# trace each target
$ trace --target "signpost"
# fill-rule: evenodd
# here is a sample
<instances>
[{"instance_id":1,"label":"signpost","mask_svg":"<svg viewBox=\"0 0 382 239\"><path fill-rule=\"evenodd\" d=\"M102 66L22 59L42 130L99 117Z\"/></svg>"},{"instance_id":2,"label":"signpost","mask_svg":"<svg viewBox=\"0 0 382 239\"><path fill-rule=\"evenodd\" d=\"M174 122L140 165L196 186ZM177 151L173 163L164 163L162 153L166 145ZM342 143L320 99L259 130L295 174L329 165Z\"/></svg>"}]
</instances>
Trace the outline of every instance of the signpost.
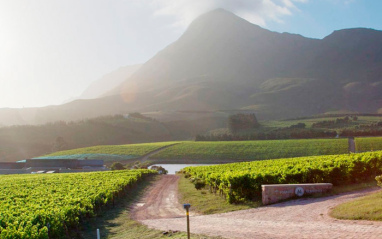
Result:
<instances>
[{"instance_id":1,"label":"signpost","mask_svg":"<svg viewBox=\"0 0 382 239\"><path fill-rule=\"evenodd\" d=\"M184 209L186 209L187 223L187 238L190 239L190 232L189 217L189 209L191 205L189 204L183 204Z\"/></svg>"}]
</instances>

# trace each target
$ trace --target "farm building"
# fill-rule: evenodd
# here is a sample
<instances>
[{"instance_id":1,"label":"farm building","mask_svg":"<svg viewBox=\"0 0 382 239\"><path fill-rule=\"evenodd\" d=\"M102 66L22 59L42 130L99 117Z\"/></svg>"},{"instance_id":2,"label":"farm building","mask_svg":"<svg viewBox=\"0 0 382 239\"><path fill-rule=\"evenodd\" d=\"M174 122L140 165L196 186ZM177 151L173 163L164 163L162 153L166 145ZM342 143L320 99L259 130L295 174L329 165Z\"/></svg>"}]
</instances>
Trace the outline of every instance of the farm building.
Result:
<instances>
[{"instance_id":1,"label":"farm building","mask_svg":"<svg viewBox=\"0 0 382 239\"><path fill-rule=\"evenodd\" d=\"M25 167L25 163L19 162L21 163L15 162L0 162L0 174L21 174L26 173L24 167Z\"/></svg>"},{"instance_id":2,"label":"farm building","mask_svg":"<svg viewBox=\"0 0 382 239\"><path fill-rule=\"evenodd\" d=\"M0 174L12 174L35 173L37 172L42 173L53 172L57 173L78 172L106 171L109 170L104 165L104 160L92 160L70 159L28 159L15 162L0 163Z\"/></svg>"}]
</instances>

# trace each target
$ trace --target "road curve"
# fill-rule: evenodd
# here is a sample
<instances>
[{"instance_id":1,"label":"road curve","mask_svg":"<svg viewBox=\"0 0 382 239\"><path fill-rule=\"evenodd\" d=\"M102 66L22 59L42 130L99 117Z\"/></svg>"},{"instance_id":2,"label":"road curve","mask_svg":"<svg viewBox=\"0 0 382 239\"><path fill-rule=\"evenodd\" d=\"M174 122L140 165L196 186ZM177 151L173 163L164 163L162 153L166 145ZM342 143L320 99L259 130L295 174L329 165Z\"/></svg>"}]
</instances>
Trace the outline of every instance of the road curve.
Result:
<instances>
[{"instance_id":1,"label":"road curve","mask_svg":"<svg viewBox=\"0 0 382 239\"><path fill-rule=\"evenodd\" d=\"M208 235L213 236L220 236L226 238L276 238L310 238L314 239L337 238L355 238L359 239L364 238L372 239L382 238L382 222L343 220L339 220L329 217L330 210L337 205L378 190L380 189L369 189L340 195L321 198L305 198L253 209L237 211L228 213L198 216L196 215L190 217L191 227L191 233ZM165 175L149 189L146 196L134 206L133 214L133 218L150 227L162 230L174 230L185 231L186 227L186 221L184 217L184 213L177 199L177 186L178 180L177 175Z\"/></svg>"}]
</instances>

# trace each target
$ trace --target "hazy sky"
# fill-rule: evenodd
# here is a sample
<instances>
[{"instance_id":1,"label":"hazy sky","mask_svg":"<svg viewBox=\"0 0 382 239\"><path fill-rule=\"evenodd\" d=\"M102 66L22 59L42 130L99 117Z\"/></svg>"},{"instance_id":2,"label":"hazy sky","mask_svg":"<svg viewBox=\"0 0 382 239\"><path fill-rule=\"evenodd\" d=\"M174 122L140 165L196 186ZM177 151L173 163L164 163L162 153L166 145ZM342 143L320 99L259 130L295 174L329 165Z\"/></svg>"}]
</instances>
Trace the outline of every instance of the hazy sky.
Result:
<instances>
[{"instance_id":1,"label":"hazy sky","mask_svg":"<svg viewBox=\"0 0 382 239\"><path fill-rule=\"evenodd\" d=\"M0 107L31 107L57 104L81 94L91 82L122 66L145 62L163 48L177 39L185 30L190 22L200 14L220 7L230 11L256 24L273 31L297 33L307 37L322 38L337 29L357 27L366 27L382 30L382 0L376 0L0 0Z\"/></svg>"}]
</instances>

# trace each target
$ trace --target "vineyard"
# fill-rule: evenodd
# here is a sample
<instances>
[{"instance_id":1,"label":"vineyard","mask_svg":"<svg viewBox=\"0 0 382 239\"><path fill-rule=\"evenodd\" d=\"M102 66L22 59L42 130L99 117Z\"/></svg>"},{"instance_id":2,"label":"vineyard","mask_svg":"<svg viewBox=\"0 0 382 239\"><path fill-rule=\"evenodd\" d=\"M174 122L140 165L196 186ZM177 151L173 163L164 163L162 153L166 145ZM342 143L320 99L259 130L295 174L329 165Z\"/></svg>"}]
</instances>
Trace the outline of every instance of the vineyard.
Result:
<instances>
[{"instance_id":1,"label":"vineyard","mask_svg":"<svg viewBox=\"0 0 382 239\"><path fill-rule=\"evenodd\" d=\"M218 192L226 197L227 201L231 203L246 200L250 200L261 195L261 184L268 184L303 183L332 183L335 185L363 181L372 178L381 173L382 167L382 151L358 154L351 154L309 157L259 161L212 166L190 167L183 169L186 177L190 177L197 188L206 185L210 186L210 190L214 192Z\"/></svg>"},{"instance_id":2,"label":"vineyard","mask_svg":"<svg viewBox=\"0 0 382 239\"><path fill-rule=\"evenodd\" d=\"M102 159L106 161L117 160L121 160L132 159L140 157L153 151L163 147L171 145L177 142L161 142L159 143L144 143L140 144L118 145L106 145L75 149L56 152L48 155L43 156L37 158L47 158L52 159L56 158L61 159Z\"/></svg>"},{"instance_id":3,"label":"vineyard","mask_svg":"<svg viewBox=\"0 0 382 239\"><path fill-rule=\"evenodd\" d=\"M94 216L97 211L104 205L113 203L115 198L127 193L132 185L147 175L155 173L150 170L132 170L130 171L117 171L90 173L64 174L44 175L24 175L0 176L1 183L0 190L0 238L68 238L70 230L78 228L82 219Z\"/></svg>"},{"instance_id":4,"label":"vineyard","mask_svg":"<svg viewBox=\"0 0 382 239\"><path fill-rule=\"evenodd\" d=\"M382 137L361 137L359 138L355 138L356 147L356 151L358 152L373 151L378 150L382 150Z\"/></svg>"},{"instance_id":5,"label":"vineyard","mask_svg":"<svg viewBox=\"0 0 382 239\"><path fill-rule=\"evenodd\" d=\"M348 152L348 146L347 139L309 139L305 140L270 140L248 141L232 141L210 142L184 142L165 149L157 154L154 155L150 158L157 159L192 159L199 162L212 162L208 160L224 160L239 161L260 160L282 158L319 155L342 154Z\"/></svg>"},{"instance_id":6,"label":"vineyard","mask_svg":"<svg viewBox=\"0 0 382 239\"><path fill-rule=\"evenodd\" d=\"M341 139L309 139L287 140L266 140L244 141L196 141L182 141L120 145L106 145L75 149L56 152L45 156L36 157L42 159L101 159L107 161L122 161L131 159L135 159L154 151L167 146L171 146L150 157L151 161L165 161L166 163L179 162L179 160L186 160L198 163L210 163L229 162L248 161L309 156L341 154L348 153L348 141L345 137ZM363 138L355 138L357 152L371 151L376 150L382 150L382 137L373 137Z\"/></svg>"}]
</instances>

